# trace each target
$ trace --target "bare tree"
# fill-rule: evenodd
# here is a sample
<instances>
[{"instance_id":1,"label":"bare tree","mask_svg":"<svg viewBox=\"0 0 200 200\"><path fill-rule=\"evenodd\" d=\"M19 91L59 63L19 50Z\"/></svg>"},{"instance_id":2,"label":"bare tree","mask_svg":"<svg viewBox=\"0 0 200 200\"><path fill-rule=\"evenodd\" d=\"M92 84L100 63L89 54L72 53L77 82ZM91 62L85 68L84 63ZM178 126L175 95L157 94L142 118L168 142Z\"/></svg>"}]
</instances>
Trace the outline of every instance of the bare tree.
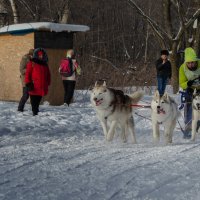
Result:
<instances>
[{"instance_id":1,"label":"bare tree","mask_svg":"<svg viewBox=\"0 0 200 200\"><path fill-rule=\"evenodd\" d=\"M64 1L63 4L64 4L63 7L62 12L61 19L60 23L69 23L70 15L70 0L66 0L68 1Z\"/></svg>"},{"instance_id":2,"label":"bare tree","mask_svg":"<svg viewBox=\"0 0 200 200\"><path fill-rule=\"evenodd\" d=\"M17 6L15 0L9 0L12 10L13 14L13 18L14 24L20 23L19 22L19 16Z\"/></svg>"},{"instance_id":3,"label":"bare tree","mask_svg":"<svg viewBox=\"0 0 200 200\"><path fill-rule=\"evenodd\" d=\"M8 24L17 23L14 16L18 16L18 23L28 22L43 21L62 23L67 23L82 24L90 26L90 31L85 34L79 33L74 35L74 47L80 56L78 58L83 68L83 73L80 79L80 86L86 86L91 84L97 78L107 78L108 84L115 85L123 84L126 85L135 85L156 84L155 75L156 77L154 62L159 53L158 49L162 48L166 48L172 51L171 60L173 63L173 82L177 82L177 56L176 51L188 45L195 47L198 51L199 45L199 18L197 24L195 20L199 14L196 12L199 7L199 0L157 0L157 5L153 4L148 0L138 1L140 0L126 0L127 4L122 0L89 0L85 1L81 0L45 0L41 1L35 0L0 0L0 17L1 15L1 10L6 10L9 16L3 24L10 23ZM195 21L197 28L192 28Z\"/></svg>"},{"instance_id":4,"label":"bare tree","mask_svg":"<svg viewBox=\"0 0 200 200\"><path fill-rule=\"evenodd\" d=\"M0 0L0 27L6 25L6 20L7 22L6 18L8 14L8 11L6 5L5 0Z\"/></svg>"},{"instance_id":5,"label":"bare tree","mask_svg":"<svg viewBox=\"0 0 200 200\"><path fill-rule=\"evenodd\" d=\"M194 37L193 35L194 41L194 48L195 50L198 54L199 56L200 50L200 17L198 17L195 21L193 26L194 30L193 33L194 31ZM196 5L199 9L200 7L200 1L198 0L196 0Z\"/></svg>"},{"instance_id":6,"label":"bare tree","mask_svg":"<svg viewBox=\"0 0 200 200\"><path fill-rule=\"evenodd\" d=\"M163 0L163 7L164 19L163 21L165 25L166 26L162 27L142 10L137 4L136 1L132 0L126 0L133 8L137 10L142 17L148 22L158 38L161 42L162 43L161 47L163 48L167 48L171 50L171 54L172 72L172 82L174 90L174 92L177 92L179 88L178 85L178 71L177 64L178 60L177 53L179 43L181 43L184 38L184 33L189 30L190 30L194 22L200 15L200 9L199 7L194 11L192 15L188 17L185 13L183 7L183 6L180 0ZM174 23L173 20L175 19L170 17L172 11L171 7L171 3L173 3L175 11L177 12L179 23L180 24L176 23L176 26L180 26L179 27L177 31L172 27ZM185 39L188 40L188 38Z\"/></svg>"},{"instance_id":7,"label":"bare tree","mask_svg":"<svg viewBox=\"0 0 200 200\"><path fill-rule=\"evenodd\" d=\"M24 12L26 10L29 14L29 16L30 14L32 18L35 18L36 14L34 12L32 8L27 1L23 0L18 0L20 4L19 8L21 5L24 9Z\"/></svg>"}]
</instances>

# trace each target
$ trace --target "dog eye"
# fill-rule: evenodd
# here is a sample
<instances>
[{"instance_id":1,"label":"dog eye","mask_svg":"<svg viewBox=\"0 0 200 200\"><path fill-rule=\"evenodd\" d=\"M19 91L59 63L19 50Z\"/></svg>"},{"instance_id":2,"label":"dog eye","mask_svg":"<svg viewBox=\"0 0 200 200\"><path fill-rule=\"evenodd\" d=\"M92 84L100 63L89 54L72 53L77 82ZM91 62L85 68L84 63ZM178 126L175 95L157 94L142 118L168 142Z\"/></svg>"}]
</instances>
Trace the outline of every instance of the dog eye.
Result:
<instances>
[{"instance_id":1,"label":"dog eye","mask_svg":"<svg viewBox=\"0 0 200 200\"><path fill-rule=\"evenodd\" d=\"M158 101L155 102L158 103Z\"/></svg>"},{"instance_id":2,"label":"dog eye","mask_svg":"<svg viewBox=\"0 0 200 200\"><path fill-rule=\"evenodd\" d=\"M105 93L107 90L104 90Z\"/></svg>"}]
</instances>

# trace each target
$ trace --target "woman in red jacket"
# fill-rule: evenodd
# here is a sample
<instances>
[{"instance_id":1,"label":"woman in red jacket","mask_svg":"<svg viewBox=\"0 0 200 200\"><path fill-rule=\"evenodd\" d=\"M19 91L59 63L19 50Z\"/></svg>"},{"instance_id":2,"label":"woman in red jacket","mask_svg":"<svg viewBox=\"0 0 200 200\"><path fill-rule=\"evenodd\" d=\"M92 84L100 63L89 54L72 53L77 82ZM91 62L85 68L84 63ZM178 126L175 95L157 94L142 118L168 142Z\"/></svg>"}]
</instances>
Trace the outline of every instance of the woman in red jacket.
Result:
<instances>
[{"instance_id":1,"label":"woman in red jacket","mask_svg":"<svg viewBox=\"0 0 200 200\"><path fill-rule=\"evenodd\" d=\"M43 96L47 95L48 91L48 87L50 84L50 80L51 78L49 69L48 64L48 58L46 53L44 49L42 48L38 48L34 50L33 57L29 63L28 62L25 76L25 83L29 90L29 92L31 103L33 115L37 115L39 110L39 105Z\"/></svg>"}]
</instances>

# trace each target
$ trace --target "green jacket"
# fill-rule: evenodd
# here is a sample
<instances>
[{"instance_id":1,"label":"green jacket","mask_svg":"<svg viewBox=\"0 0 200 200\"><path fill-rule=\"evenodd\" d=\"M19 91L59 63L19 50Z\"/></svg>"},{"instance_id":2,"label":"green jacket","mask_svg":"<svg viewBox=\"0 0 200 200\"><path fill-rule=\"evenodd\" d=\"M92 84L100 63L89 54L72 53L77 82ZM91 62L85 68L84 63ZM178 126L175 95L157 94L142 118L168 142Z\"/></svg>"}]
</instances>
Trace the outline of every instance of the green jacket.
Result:
<instances>
[{"instance_id":1,"label":"green jacket","mask_svg":"<svg viewBox=\"0 0 200 200\"><path fill-rule=\"evenodd\" d=\"M30 55L27 54L23 56L20 63L20 76L23 88L24 86L25 88L25 82L24 81L26 70L26 66L27 64L30 60Z\"/></svg>"},{"instance_id":2,"label":"green jacket","mask_svg":"<svg viewBox=\"0 0 200 200\"><path fill-rule=\"evenodd\" d=\"M199 77L200 77L200 61L197 61L198 63L197 71L196 69L193 73L193 78L191 74L189 75L185 74L187 73L187 68L186 63L184 63L180 66L179 73L179 85L182 89L186 89L188 87L187 84L188 80L193 80ZM192 78L187 78L190 76ZM198 89L200 87L199 85ZM193 88L195 88L194 86Z\"/></svg>"}]
</instances>

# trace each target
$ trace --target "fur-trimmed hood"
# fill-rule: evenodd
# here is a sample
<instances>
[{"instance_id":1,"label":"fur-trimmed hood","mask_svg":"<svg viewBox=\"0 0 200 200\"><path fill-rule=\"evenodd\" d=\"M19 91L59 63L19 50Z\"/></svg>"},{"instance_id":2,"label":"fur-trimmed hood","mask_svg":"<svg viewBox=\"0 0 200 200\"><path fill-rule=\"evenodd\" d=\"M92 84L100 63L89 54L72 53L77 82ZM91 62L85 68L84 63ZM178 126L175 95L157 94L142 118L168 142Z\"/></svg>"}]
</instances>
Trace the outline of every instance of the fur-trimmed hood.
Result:
<instances>
[{"instance_id":1,"label":"fur-trimmed hood","mask_svg":"<svg viewBox=\"0 0 200 200\"><path fill-rule=\"evenodd\" d=\"M33 56L32 61L39 64L43 65L47 65L48 61L48 57L46 51L42 48L36 48L33 53ZM43 59L41 60L40 58L39 60L38 53L41 52L43 53Z\"/></svg>"}]
</instances>

